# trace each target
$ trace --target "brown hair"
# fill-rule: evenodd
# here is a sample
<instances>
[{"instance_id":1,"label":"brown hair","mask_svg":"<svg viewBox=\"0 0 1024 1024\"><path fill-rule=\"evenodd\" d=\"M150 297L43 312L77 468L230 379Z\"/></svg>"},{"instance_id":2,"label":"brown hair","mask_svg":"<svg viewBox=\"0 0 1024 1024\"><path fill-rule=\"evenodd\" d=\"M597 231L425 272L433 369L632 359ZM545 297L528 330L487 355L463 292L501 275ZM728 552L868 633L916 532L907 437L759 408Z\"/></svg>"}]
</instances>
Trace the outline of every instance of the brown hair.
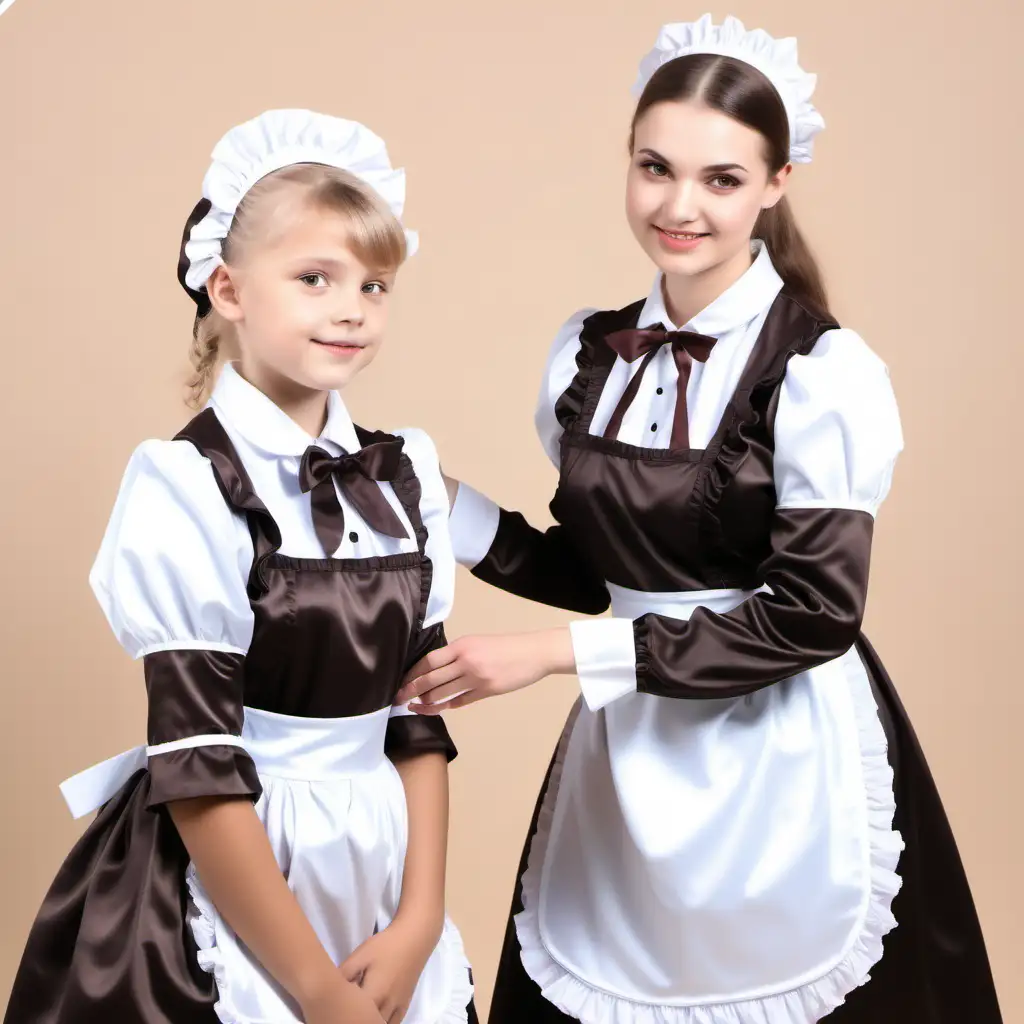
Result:
<instances>
[{"instance_id":1,"label":"brown hair","mask_svg":"<svg viewBox=\"0 0 1024 1024\"><path fill-rule=\"evenodd\" d=\"M349 223L348 244L361 263L385 271L394 271L404 260L407 253L405 234L399 222L376 191L352 174L336 167L316 164L294 164L266 175L248 191L239 205L222 246L222 260L229 265L237 260L246 247L267 237L271 218L292 203L342 215ZM233 326L213 309L195 321L190 357L194 371L188 385L190 391L189 404L196 408L202 403L218 360L225 347L236 345Z\"/></svg>"},{"instance_id":2,"label":"brown hair","mask_svg":"<svg viewBox=\"0 0 1024 1024\"><path fill-rule=\"evenodd\" d=\"M771 174L775 175L789 162L790 142L789 122L782 99L770 81L757 69L737 59L713 54L690 54L672 60L661 66L650 79L639 100L631 126L629 149L633 150L636 126L643 115L657 103L693 100L730 117L758 132L765 140L765 158ZM752 236L765 241L775 266L790 293L816 313L828 316L828 300L820 269L797 225L787 198L783 196L776 206L761 211Z\"/></svg>"}]
</instances>

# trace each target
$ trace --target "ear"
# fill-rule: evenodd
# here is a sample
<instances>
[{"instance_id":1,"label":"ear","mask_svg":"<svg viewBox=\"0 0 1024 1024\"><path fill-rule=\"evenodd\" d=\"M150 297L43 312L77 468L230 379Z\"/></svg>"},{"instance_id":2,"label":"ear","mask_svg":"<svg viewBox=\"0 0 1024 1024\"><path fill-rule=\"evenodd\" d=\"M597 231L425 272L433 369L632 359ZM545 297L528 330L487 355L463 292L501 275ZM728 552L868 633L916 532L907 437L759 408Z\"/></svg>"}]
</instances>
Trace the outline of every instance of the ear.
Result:
<instances>
[{"instance_id":1,"label":"ear","mask_svg":"<svg viewBox=\"0 0 1024 1024\"><path fill-rule=\"evenodd\" d=\"M790 175L792 171L792 163L788 163L769 179L762 204L762 209L769 209L775 206L783 197L786 193Z\"/></svg>"},{"instance_id":2,"label":"ear","mask_svg":"<svg viewBox=\"0 0 1024 1024\"><path fill-rule=\"evenodd\" d=\"M214 271L207 283L206 288L212 307L226 320L233 323L239 323L244 317L238 293L238 286L231 270L221 263Z\"/></svg>"}]
</instances>

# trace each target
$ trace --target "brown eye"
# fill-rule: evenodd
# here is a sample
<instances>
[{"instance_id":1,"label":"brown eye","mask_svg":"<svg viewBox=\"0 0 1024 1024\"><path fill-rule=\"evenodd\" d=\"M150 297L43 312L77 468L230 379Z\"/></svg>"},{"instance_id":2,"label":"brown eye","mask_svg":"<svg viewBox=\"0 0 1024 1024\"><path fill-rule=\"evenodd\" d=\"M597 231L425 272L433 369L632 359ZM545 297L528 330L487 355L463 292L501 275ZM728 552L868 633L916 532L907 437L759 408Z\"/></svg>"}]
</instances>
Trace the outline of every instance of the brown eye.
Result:
<instances>
[{"instance_id":1,"label":"brown eye","mask_svg":"<svg viewBox=\"0 0 1024 1024\"><path fill-rule=\"evenodd\" d=\"M299 280L313 288L318 288L326 286L326 276L320 272L316 272L299 276Z\"/></svg>"},{"instance_id":2,"label":"brown eye","mask_svg":"<svg viewBox=\"0 0 1024 1024\"><path fill-rule=\"evenodd\" d=\"M741 183L734 176L722 174L724 175L717 175L711 179L711 184L715 187L721 189L734 189L740 186Z\"/></svg>"},{"instance_id":3,"label":"brown eye","mask_svg":"<svg viewBox=\"0 0 1024 1024\"><path fill-rule=\"evenodd\" d=\"M659 177L663 177L668 175L668 168L663 164L653 161L647 161L640 166L649 171L652 175Z\"/></svg>"}]
</instances>

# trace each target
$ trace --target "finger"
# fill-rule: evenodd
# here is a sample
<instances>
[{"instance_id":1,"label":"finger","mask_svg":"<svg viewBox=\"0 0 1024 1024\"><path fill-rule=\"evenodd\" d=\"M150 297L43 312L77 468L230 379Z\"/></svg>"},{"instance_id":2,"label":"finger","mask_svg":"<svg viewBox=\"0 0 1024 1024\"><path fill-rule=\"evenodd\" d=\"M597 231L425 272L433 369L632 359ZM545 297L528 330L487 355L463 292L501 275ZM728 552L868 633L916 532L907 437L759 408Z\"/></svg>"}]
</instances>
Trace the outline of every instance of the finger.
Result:
<instances>
[{"instance_id":1,"label":"finger","mask_svg":"<svg viewBox=\"0 0 1024 1024\"><path fill-rule=\"evenodd\" d=\"M464 676L460 676L452 680L420 694L419 702L423 705L432 705L446 702L459 695L473 689Z\"/></svg>"},{"instance_id":2,"label":"finger","mask_svg":"<svg viewBox=\"0 0 1024 1024\"><path fill-rule=\"evenodd\" d=\"M457 660L434 669L404 685L395 698L395 704L405 704L419 697L431 690L455 680L461 675L462 670Z\"/></svg>"},{"instance_id":3,"label":"finger","mask_svg":"<svg viewBox=\"0 0 1024 1024\"><path fill-rule=\"evenodd\" d=\"M340 965L339 969L347 981L357 984L361 984L364 973L368 965L367 961L356 953L350 957Z\"/></svg>"},{"instance_id":4,"label":"finger","mask_svg":"<svg viewBox=\"0 0 1024 1024\"><path fill-rule=\"evenodd\" d=\"M447 645L429 652L417 661L405 674L403 681L403 685L428 672L452 662L458 657L458 651L451 645Z\"/></svg>"},{"instance_id":5,"label":"finger","mask_svg":"<svg viewBox=\"0 0 1024 1024\"><path fill-rule=\"evenodd\" d=\"M386 1021L388 1014L383 1011L391 1004L391 999L386 972L381 972L375 964L370 964L365 971L361 987L379 1009Z\"/></svg>"},{"instance_id":6,"label":"finger","mask_svg":"<svg viewBox=\"0 0 1024 1024\"><path fill-rule=\"evenodd\" d=\"M473 689L467 691L463 691L449 700L442 703L430 704L410 704L408 708L416 714L426 716L437 716L468 705L483 699L490 695L482 691Z\"/></svg>"}]
</instances>

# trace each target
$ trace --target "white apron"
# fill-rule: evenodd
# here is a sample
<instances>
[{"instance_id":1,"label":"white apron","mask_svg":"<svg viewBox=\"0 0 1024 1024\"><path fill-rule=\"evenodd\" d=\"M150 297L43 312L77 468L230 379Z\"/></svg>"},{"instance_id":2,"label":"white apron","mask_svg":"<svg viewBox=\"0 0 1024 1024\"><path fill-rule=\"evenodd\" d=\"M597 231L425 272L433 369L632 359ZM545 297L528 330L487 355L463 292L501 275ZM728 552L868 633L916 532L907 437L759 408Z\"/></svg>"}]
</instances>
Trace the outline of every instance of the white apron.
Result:
<instances>
[{"instance_id":1,"label":"white apron","mask_svg":"<svg viewBox=\"0 0 1024 1024\"><path fill-rule=\"evenodd\" d=\"M407 840L406 802L402 781L383 749L390 708L361 716L332 719L297 718L246 708L240 743L254 760L264 790L255 807L285 878L332 960L340 964L368 937L389 924L398 908ZM191 922L201 968L215 975L218 990L217 1015L222 1024L299 1024L300 1011L251 955L215 909L193 865L188 866L187 882L194 906ZM473 991L468 964L457 928L447 919L441 939L428 961L403 1024L465 1024ZM146 765L147 749L144 745L97 765L64 783L61 788L76 818L97 808L115 795L135 770Z\"/></svg>"},{"instance_id":2,"label":"white apron","mask_svg":"<svg viewBox=\"0 0 1024 1024\"><path fill-rule=\"evenodd\" d=\"M523 881L523 912L515 917L524 966L554 1006L587 1024L805 1024L824 1017L861 983L882 954L882 937L896 924L889 907L900 885L896 868L903 841L892 828L895 805L885 737L865 669L855 649L831 662L742 698L687 700L632 693L593 713L578 703L560 742ZM648 612L684 620L699 606L726 613L751 595L738 591L651 594L609 585L614 616L635 619Z\"/></svg>"}]
</instances>

